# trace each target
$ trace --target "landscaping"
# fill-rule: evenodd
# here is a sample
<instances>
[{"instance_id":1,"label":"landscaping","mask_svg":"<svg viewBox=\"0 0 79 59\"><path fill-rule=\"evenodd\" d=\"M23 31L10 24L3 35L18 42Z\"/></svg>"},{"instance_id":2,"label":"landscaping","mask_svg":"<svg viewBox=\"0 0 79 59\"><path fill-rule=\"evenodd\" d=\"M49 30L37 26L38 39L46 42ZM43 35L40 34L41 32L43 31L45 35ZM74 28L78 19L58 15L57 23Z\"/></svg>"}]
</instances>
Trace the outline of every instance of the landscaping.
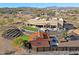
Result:
<instances>
[{"instance_id":1,"label":"landscaping","mask_svg":"<svg viewBox=\"0 0 79 59\"><path fill-rule=\"evenodd\" d=\"M29 36L28 36L25 35L21 36L17 38L15 38L12 42L13 47L14 46L18 46L17 45L21 46L23 41L28 41L29 40Z\"/></svg>"},{"instance_id":2,"label":"landscaping","mask_svg":"<svg viewBox=\"0 0 79 59\"><path fill-rule=\"evenodd\" d=\"M35 28L34 28L30 26L26 27L24 27L22 28L28 30L33 31L37 31L39 29Z\"/></svg>"}]
</instances>

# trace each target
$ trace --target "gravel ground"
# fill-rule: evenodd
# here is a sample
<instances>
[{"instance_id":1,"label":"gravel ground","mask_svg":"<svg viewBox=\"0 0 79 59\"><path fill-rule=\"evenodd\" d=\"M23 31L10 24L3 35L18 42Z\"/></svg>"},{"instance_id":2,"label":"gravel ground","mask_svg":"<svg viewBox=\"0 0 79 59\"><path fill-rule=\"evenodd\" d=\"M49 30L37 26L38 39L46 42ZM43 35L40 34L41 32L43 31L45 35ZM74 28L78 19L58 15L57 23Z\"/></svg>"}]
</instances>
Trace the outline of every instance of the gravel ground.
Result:
<instances>
[{"instance_id":1,"label":"gravel ground","mask_svg":"<svg viewBox=\"0 0 79 59\"><path fill-rule=\"evenodd\" d=\"M10 41L5 39L1 37L0 38L0 54L3 54L9 51L13 51L14 48L11 46L11 42Z\"/></svg>"}]
</instances>

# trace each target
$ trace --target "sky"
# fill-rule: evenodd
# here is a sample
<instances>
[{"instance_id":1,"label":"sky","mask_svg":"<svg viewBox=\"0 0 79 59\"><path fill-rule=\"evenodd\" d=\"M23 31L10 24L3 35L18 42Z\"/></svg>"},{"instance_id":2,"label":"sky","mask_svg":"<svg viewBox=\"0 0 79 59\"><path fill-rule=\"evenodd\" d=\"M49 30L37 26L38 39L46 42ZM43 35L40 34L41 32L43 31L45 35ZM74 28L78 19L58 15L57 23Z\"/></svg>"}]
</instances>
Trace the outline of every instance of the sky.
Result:
<instances>
[{"instance_id":1,"label":"sky","mask_svg":"<svg viewBox=\"0 0 79 59\"><path fill-rule=\"evenodd\" d=\"M0 8L8 7L11 8L24 7L31 7L42 8L55 6L58 7L79 7L79 3L0 3Z\"/></svg>"}]
</instances>

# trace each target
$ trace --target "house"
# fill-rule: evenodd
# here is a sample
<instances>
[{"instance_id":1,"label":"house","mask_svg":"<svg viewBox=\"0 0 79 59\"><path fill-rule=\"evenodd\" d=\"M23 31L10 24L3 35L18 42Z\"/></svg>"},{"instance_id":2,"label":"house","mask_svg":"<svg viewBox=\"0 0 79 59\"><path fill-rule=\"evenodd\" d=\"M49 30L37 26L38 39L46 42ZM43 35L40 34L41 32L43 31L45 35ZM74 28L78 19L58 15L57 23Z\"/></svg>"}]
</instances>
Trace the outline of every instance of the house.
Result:
<instances>
[{"instance_id":1,"label":"house","mask_svg":"<svg viewBox=\"0 0 79 59\"><path fill-rule=\"evenodd\" d=\"M75 29L73 32L78 35L79 35L79 29Z\"/></svg>"},{"instance_id":2,"label":"house","mask_svg":"<svg viewBox=\"0 0 79 59\"><path fill-rule=\"evenodd\" d=\"M27 25L30 26L34 26L42 28L58 28L58 25L61 25L63 28L63 19L61 18L56 18L50 17L48 18L41 18L43 19L39 18L31 19L27 21Z\"/></svg>"},{"instance_id":3,"label":"house","mask_svg":"<svg viewBox=\"0 0 79 59\"><path fill-rule=\"evenodd\" d=\"M71 29L73 30L69 30L68 33L68 34L73 35L79 35L79 29Z\"/></svg>"}]
</instances>

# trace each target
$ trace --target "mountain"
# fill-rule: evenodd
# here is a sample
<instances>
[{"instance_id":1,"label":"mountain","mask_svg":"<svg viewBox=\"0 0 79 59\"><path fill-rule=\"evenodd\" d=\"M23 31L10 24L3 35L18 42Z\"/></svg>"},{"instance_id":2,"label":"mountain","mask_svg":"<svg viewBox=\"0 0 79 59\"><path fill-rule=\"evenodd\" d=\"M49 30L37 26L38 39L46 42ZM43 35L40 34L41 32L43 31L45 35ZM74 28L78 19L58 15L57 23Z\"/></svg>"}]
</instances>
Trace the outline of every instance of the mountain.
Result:
<instances>
[{"instance_id":1,"label":"mountain","mask_svg":"<svg viewBox=\"0 0 79 59\"><path fill-rule=\"evenodd\" d=\"M51 7L46 7L46 9L56 9L61 10L72 9L79 9L79 7L59 7L53 6Z\"/></svg>"}]
</instances>

